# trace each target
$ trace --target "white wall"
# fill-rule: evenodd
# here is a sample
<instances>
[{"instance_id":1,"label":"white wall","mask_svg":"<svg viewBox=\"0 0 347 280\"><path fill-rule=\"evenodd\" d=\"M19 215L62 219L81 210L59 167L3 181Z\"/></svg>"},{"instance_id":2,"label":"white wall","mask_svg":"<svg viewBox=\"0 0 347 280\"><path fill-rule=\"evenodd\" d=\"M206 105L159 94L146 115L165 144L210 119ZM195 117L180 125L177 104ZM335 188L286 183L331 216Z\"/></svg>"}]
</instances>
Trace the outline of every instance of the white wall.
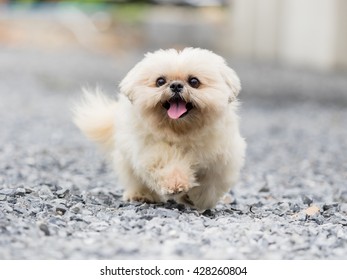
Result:
<instances>
[{"instance_id":1,"label":"white wall","mask_svg":"<svg viewBox=\"0 0 347 280\"><path fill-rule=\"evenodd\" d=\"M291 64L315 67L325 69L331 69L337 67L343 67L347 68L347 57L346 53L347 37L347 1L343 0L232 0L230 20L230 31L231 35L228 46L234 54L251 58L276 60Z\"/></svg>"}]
</instances>

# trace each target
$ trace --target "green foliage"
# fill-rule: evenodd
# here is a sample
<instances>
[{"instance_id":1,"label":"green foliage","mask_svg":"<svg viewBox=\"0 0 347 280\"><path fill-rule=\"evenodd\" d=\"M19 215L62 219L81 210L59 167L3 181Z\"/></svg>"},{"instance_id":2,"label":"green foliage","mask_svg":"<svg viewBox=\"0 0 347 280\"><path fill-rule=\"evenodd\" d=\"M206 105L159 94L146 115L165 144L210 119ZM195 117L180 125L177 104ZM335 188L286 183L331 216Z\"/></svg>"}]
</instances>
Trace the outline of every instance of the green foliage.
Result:
<instances>
[{"instance_id":1,"label":"green foliage","mask_svg":"<svg viewBox=\"0 0 347 280\"><path fill-rule=\"evenodd\" d=\"M103 10L108 12L115 20L130 23L136 23L142 20L142 16L149 6L151 1L147 0L60 0L56 1L42 0L18 0L16 1L12 1L13 6L19 8L35 7L39 7L36 5L47 4L62 7L66 6L75 5L87 12L92 12L96 10Z\"/></svg>"},{"instance_id":2,"label":"green foliage","mask_svg":"<svg viewBox=\"0 0 347 280\"><path fill-rule=\"evenodd\" d=\"M120 21L131 23L136 23L140 21L141 21L143 15L146 11L148 9L148 5L144 4L121 4L123 5L118 5L114 7L111 11L111 16Z\"/></svg>"}]
</instances>

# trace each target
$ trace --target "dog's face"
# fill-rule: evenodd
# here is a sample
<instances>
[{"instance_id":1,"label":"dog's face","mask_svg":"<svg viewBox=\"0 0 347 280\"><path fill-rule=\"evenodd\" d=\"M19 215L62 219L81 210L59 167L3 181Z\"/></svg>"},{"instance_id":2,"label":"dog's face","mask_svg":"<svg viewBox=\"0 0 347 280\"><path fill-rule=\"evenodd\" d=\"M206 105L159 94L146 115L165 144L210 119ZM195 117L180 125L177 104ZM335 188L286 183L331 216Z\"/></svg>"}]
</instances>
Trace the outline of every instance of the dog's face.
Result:
<instances>
[{"instance_id":1,"label":"dog's face","mask_svg":"<svg viewBox=\"0 0 347 280\"><path fill-rule=\"evenodd\" d=\"M122 81L120 85L121 93L125 94L133 104L135 110L139 112L145 120L148 120L158 127L169 127L178 132L182 132L200 127L205 124L216 119L228 108L228 104L234 101L240 90L240 82L235 72L227 66L223 58L207 50L192 48L187 48L181 51L177 51L173 49L165 50L160 50L153 53L148 53L143 60L138 63L127 75Z\"/></svg>"}]
</instances>

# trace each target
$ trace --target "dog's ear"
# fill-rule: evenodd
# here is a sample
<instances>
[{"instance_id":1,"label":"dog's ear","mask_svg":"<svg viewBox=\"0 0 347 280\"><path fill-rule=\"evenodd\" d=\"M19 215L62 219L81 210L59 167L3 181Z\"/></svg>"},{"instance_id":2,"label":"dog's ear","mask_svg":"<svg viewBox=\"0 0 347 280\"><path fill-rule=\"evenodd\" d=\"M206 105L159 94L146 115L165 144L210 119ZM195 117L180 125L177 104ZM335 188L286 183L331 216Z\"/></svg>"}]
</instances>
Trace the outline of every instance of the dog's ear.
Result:
<instances>
[{"instance_id":1,"label":"dog's ear","mask_svg":"<svg viewBox=\"0 0 347 280\"><path fill-rule=\"evenodd\" d=\"M224 64L221 70L221 74L227 86L228 86L230 90L229 103L235 100L239 93L241 89L241 85L239 77L237 75L234 70L229 67L225 64Z\"/></svg>"},{"instance_id":2,"label":"dog's ear","mask_svg":"<svg viewBox=\"0 0 347 280\"><path fill-rule=\"evenodd\" d=\"M147 69L145 61L147 57L148 57L152 54L151 53L147 53L144 59L137 63L126 75L120 83L119 85L120 91L121 94L125 95L129 99L132 104L135 99L136 99L136 88L140 85L144 85L147 79L143 79L144 73L148 73L149 71Z\"/></svg>"},{"instance_id":3,"label":"dog's ear","mask_svg":"<svg viewBox=\"0 0 347 280\"><path fill-rule=\"evenodd\" d=\"M120 83L119 86L121 94L123 94L129 98L130 102L133 102L134 96L133 86L133 82L131 78L132 74L131 76L132 69L123 79Z\"/></svg>"}]
</instances>

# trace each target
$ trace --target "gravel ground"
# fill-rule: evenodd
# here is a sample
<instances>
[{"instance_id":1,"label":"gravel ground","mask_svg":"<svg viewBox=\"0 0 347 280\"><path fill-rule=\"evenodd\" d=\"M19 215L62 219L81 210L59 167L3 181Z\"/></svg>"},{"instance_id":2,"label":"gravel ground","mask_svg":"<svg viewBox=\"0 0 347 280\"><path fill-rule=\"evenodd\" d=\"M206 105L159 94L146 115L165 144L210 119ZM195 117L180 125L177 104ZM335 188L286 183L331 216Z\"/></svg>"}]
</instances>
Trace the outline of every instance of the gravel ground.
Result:
<instances>
[{"instance_id":1,"label":"gravel ground","mask_svg":"<svg viewBox=\"0 0 347 280\"><path fill-rule=\"evenodd\" d=\"M59 53L0 48L0 127L0 259L347 259L347 140L347 81L342 74L328 74L292 69L266 64L252 64L237 60L233 65L243 81L241 100L242 131L248 142L247 162L240 181L230 194L214 209L200 213L169 201L159 205L127 203L121 201L122 192L101 154L79 132L71 123L68 107L71 98L78 94L80 86L98 84L111 93L115 91L115 84L138 58L138 54L121 58L73 51Z\"/></svg>"}]
</instances>

